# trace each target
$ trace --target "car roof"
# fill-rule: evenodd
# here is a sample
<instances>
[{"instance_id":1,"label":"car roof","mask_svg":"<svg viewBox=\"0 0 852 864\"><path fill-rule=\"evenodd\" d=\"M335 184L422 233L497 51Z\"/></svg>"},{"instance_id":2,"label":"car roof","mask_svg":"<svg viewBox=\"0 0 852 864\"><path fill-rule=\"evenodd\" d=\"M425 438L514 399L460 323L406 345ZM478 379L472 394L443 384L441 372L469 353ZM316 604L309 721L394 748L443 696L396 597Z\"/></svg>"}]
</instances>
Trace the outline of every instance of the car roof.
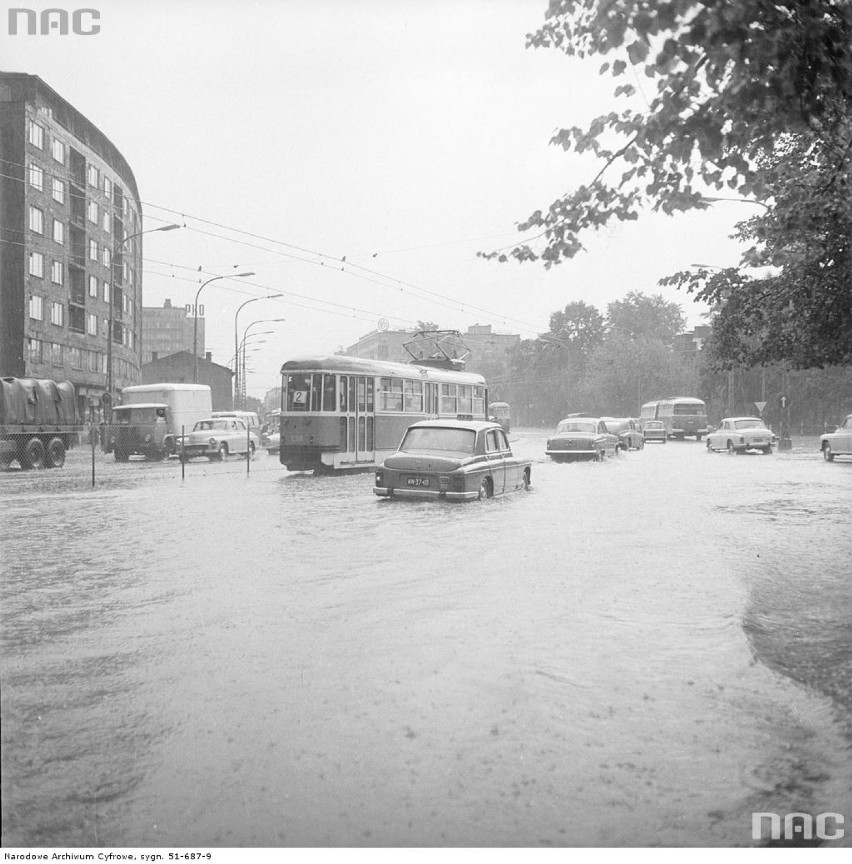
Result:
<instances>
[{"instance_id":1,"label":"car roof","mask_svg":"<svg viewBox=\"0 0 852 864\"><path fill-rule=\"evenodd\" d=\"M420 421L410 425L408 428L440 428L463 429L475 431L479 431L487 429L502 429L501 424L490 421L476 420L471 421L465 420L446 419L446 420L437 419Z\"/></svg>"},{"instance_id":2,"label":"car roof","mask_svg":"<svg viewBox=\"0 0 852 864\"><path fill-rule=\"evenodd\" d=\"M572 414L562 420L558 421L561 423L571 420L583 420L597 422L602 418L597 417L589 415L581 414Z\"/></svg>"},{"instance_id":3,"label":"car roof","mask_svg":"<svg viewBox=\"0 0 852 864\"><path fill-rule=\"evenodd\" d=\"M752 415L742 415L744 416L727 417L723 418L721 422L730 421L755 420L760 422L764 422L762 418L756 417Z\"/></svg>"}]
</instances>

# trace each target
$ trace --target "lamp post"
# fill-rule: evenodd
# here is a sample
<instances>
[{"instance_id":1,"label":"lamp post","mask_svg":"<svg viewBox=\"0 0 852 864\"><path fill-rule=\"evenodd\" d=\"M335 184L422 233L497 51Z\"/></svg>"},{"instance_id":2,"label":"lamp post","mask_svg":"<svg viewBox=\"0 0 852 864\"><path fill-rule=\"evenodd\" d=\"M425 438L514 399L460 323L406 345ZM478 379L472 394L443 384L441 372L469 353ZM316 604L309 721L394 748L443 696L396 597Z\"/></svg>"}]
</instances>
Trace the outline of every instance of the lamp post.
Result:
<instances>
[{"instance_id":1,"label":"lamp post","mask_svg":"<svg viewBox=\"0 0 852 864\"><path fill-rule=\"evenodd\" d=\"M242 303L237 309L234 316L235 359L236 357L235 367L236 373L234 379L234 391L233 398L234 408L236 409L239 399L241 391L241 387L239 355L238 317L241 310L250 303L265 299L275 299L284 295L279 293L262 297L254 297Z\"/></svg>"},{"instance_id":2,"label":"lamp post","mask_svg":"<svg viewBox=\"0 0 852 864\"><path fill-rule=\"evenodd\" d=\"M109 398L110 406L112 401L114 384L113 375L112 350L114 322L114 279L111 273L110 284L107 343L107 378L106 393ZM122 239L114 249L114 259L118 256L129 241L144 234L149 233L169 231L181 228L180 224L170 224L151 229L147 229L128 235ZM140 350L141 348L141 336L140 338Z\"/></svg>"},{"instance_id":3,"label":"lamp post","mask_svg":"<svg viewBox=\"0 0 852 864\"><path fill-rule=\"evenodd\" d=\"M283 322L287 319L281 318L276 319L260 319L252 322L245 328L242 340L240 344L242 348L242 367L238 361L236 365L240 375L240 388L239 395L241 408L245 409L246 396L245 389L245 346L248 332L253 326L263 323L276 323ZM256 335L268 335L274 333L273 329Z\"/></svg>"},{"instance_id":4,"label":"lamp post","mask_svg":"<svg viewBox=\"0 0 852 864\"><path fill-rule=\"evenodd\" d=\"M201 284L196 294L194 307L193 350L194 363L193 378L193 383L197 383L198 373L197 334L198 310L198 302L201 292L205 286L214 281L229 278L241 278L255 275L254 271L250 271L231 275L227 274L213 277Z\"/></svg>"}]
</instances>

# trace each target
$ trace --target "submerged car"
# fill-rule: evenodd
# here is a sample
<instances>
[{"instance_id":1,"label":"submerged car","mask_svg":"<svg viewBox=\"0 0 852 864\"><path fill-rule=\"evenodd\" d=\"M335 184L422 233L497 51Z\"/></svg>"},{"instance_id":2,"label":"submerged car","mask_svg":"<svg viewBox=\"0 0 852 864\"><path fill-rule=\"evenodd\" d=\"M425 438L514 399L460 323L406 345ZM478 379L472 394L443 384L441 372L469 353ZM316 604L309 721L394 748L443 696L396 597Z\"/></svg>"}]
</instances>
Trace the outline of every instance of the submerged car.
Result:
<instances>
[{"instance_id":1,"label":"submerged car","mask_svg":"<svg viewBox=\"0 0 852 864\"><path fill-rule=\"evenodd\" d=\"M618 418L610 417L603 417L602 419L610 433L615 434L619 439L618 448L625 452L628 450L643 450L645 441L642 432L639 431L634 420L629 417Z\"/></svg>"},{"instance_id":2,"label":"submerged car","mask_svg":"<svg viewBox=\"0 0 852 864\"><path fill-rule=\"evenodd\" d=\"M178 453L183 461L198 456L205 456L223 461L231 454L249 454L253 456L258 446L258 439L248 428L243 420L235 417L212 417L197 422L191 432L177 442Z\"/></svg>"},{"instance_id":3,"label":"submerged car","mask_svg":"<svg viewBox=\"0 0 852 864\"><path fill-rule=\"evenodd\" d=\"M657 441L664 444L667 443L668 437L666 428L663 421L653 420L647 420L644 425L642 435L645 442Z\"/></svg>"},{"instance_id":4,"label":"submerged car","mask_svg":"<svg viewBox=\"0 0 852 864\"><path fill-rule=\"evenodd\" d=\"M568 461L578 459L591 459L600 462L604 457L615 455L620 446L620 438L610 432L605 421L600 418L571 416L559 422L555 432L547 441L546 453L553 461Z\"/></svg>"},{"instance_id":5,"label":"submerged car","mask_svg":"<svg viewBox=\"0 0 852 864\"><path fill-rule=\"evenodd\" d=\"M727 450L728 454L743 453L749 450L758 450L766 454L771 453L775 437L762 419L753 417L732 417L723 419L719 427L714 431L709 433L706 438L707 451Z\"/></svg>"},{"instance_id":6,"label":"submerged car","mask_svg":"<svg viewBox=\"0 0 852 864\"><path fill-rule=\"evenodd\" d=\"M449 420L429 420L415 423L407 429L397 452L387 457L375 473L374 493L381 497L428 497L458 500L482 499L517 490L530 488L531 462L514 456L504 431L498 423L487 421Z\"/></svg>"},{"instance_id":7,"label":"submerged car","mask_svg":"<svg viewBox=\"0 0 852 864\"><path fill-rule=\"evenodd\" d=\"M833 461L835 456L840 455L852 455L852 414L848 414L845 418L842 424L837 428L835 432L823 434L820 438L820 448L825 460L829 462Z\"/></svg>"}]
</instances>

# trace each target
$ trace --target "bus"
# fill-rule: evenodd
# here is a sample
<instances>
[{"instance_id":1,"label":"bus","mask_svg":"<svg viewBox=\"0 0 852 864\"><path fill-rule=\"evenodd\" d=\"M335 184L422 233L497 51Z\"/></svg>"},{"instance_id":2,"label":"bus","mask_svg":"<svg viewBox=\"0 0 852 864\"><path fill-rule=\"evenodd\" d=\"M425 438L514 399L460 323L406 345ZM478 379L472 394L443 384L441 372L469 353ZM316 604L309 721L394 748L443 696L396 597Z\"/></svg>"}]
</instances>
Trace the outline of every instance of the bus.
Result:
<instances>
[{"instance_id":1,"label":"bus","mask_svg":"<svg viewBox=\"0 0 852 864\"><path fill-rule=\"evenodd\" d=\"M421 363L397 363L339 355L294 358L282 364L280 440L279 460L288 470L327 473L344 470L366 470L375 467L396 450L408 426L419 420L463 417L486 420L488 416L487 386L483 376Z\"/></svg>"},{"instance_id":2,"label":"bus","mask_svg":"<svg viewBox=\"0 0 852 864\"><path fill-rule=\"evenodd\" d=\"M489 412L490 418L499 423L505 432L508 434L510 430L510 406L507 402L496 401L489 404Z\"/></svg>"},{"instance_id":3,"label":"bus","mask_svg":"<svg viewBox=\"0 0 852 864\"><path fill-rule=\"evenodd\" d=\"M665 425L667 436L671 438L683 438L687 436L694 436L698 442L708 431L707 425L706 406L702 400L692 397L672 397L670 398L646 403L641 406L640 413L640 425L643 429L645 421L652 419L661 420Z\"/></svg>"}]
</instances>

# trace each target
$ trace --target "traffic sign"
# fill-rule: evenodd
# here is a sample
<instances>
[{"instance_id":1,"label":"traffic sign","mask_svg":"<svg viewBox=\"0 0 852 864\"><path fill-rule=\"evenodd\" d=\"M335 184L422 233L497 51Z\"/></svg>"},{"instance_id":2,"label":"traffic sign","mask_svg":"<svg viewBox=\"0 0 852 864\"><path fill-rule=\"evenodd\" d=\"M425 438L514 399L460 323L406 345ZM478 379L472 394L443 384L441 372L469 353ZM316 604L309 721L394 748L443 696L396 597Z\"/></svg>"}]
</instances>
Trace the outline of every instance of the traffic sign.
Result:
<instances>
[{"instance_id":1,"label":"traffic sign","mask_svg":"<svg viewBox=\"0 0 852 864\"><path fill-rule=\"evenodd\" d=\"M780 395L779 400L780 407L785 410L788 406L788 397L785 395Z\"/></svg>"},{"instance_id":2,"label":"traffic sign","mask_svg":"<svg viewBox=\"0 0 852 864\"><path fill-rule=\"evenodd\" d=\"M757 401L753 403L757 406L758 411L761 415L767 403L766 401Z\"/></svg>"}]
</instances>

